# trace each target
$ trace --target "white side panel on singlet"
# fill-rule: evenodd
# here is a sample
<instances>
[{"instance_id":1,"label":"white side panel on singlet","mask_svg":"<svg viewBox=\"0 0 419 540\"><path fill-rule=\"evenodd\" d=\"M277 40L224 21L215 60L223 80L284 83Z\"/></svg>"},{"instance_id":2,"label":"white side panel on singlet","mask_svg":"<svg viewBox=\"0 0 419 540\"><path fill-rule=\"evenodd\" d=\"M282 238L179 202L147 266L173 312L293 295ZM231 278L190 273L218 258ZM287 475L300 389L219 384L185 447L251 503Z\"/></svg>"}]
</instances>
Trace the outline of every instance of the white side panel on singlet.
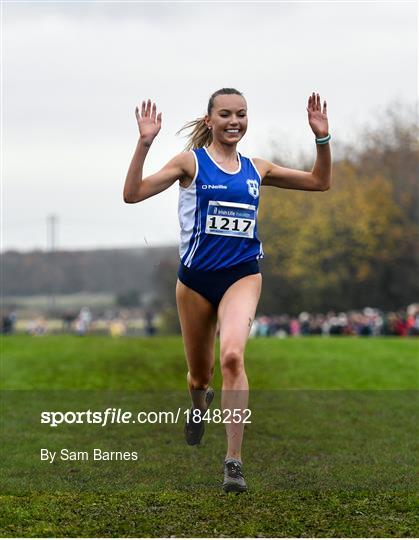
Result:
<instances>
[{"instance_id":1,"label":"white side panel on singlet","mask_svg":"<svg viewBox=\"0 0 419 540\"><path fill-rule=\"evenodd\" d=\"M195 160L195 164L196 168L194 177L189 187L185 188L179 185L178 217L181 231L181 235L179 249L180 259L184 256L189 246L193 232L196 218L197 202L196 183L196 179L198 175L199 167L197 158L194 151L192 152Z\"/></svg>"}]
</instances>

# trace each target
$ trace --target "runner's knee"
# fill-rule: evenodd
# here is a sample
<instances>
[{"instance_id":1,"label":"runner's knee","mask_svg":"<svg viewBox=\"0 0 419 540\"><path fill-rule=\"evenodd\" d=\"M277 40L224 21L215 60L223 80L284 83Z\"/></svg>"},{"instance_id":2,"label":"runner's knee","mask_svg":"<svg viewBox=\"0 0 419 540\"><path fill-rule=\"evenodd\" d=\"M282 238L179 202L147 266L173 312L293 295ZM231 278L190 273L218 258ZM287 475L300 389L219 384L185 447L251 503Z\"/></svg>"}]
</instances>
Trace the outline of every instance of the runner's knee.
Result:
<instances>
[{"instance_id":1,"label":"runner's knee","mask_svg":"<svg viewBox=\"0 0 419 540\"><path fill-rule=\"evenodd\" d=\"M221 352L221 357L220 361L221 365L221 370L223 374L232 375L236 375L240 373L244 368L244 355L242 350L237 348L228 348Z\"/></svg>"}]
</instances>

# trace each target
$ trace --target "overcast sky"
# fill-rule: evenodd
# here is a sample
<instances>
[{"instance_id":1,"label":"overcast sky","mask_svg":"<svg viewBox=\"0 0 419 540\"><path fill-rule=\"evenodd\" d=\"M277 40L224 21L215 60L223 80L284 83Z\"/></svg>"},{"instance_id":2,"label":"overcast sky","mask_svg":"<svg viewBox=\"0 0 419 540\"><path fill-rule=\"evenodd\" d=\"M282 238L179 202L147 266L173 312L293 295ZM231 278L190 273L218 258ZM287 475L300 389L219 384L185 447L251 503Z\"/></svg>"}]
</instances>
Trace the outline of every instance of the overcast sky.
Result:
<instances>
[{"instance_id":1,"label":"overcast sky","mask_svg":"<svg viewBox=\"0 0 419 540\"><path fill-rule=\"evenodd\" d=\"M3 202L2 249L45 249L47 245L47 216L54 213L58 219L58 248L139 247L179 243L177 207L178 186L135 206L122 203L122 186L139 135L133 109L145 98L152 98L163 113L163 126L146 160L145 175L155 172L186 144L175 132L186 122L204 114L210 94L221 87L235 87L244 93L248 103L249 129L238 149L245 155L270 159L274 144L286 158L307 150L315 158L314 138L307 121L306 107L308 95L314 90L327 100L331 135L343 141L353 138L364 122L372 121L395 99L412 105L417 98L417 8L415 2L356 2L86 2L2 2L2 156Z\"/></svg>"}]
</instances>

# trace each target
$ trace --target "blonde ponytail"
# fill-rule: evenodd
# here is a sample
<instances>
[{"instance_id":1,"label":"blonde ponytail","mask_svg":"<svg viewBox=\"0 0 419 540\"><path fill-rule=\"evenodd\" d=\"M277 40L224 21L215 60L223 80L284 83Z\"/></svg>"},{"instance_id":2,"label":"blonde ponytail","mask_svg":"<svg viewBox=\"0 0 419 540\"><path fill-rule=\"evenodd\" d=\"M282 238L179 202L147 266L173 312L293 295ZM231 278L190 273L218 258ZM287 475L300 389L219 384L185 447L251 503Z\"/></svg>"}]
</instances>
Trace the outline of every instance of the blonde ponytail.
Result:
<instances>
[{"instance_id":1,"label":"blonde ponytail","mask_svg":"<svg viewBox=\"0 0 419 540\"><path fill-rule=\"evenodd\" d=\"M185 147L185 151L189 151L198 148L204 147L210 145L212 141L212 135L211 131L206 124L204 117L189 122L182 127L175 135L181 134L180 133L185 130L190 130L190 133L186 136L188 136L188 142Z\"/></svg>"},{"instance_id":2,"label":"blonde ponytail","mask_svg":"<svg viewBox=\"0 0 419 540\"><path fill-rule=\"evenodd\" d=\"M189 151L195 149L209 146L212 142L213 138L211 129L209 129L205 122L205 117L203 117L187 123L175 134L179 135L182 131L190 129L190 133L187 135L188 139L188 143L185 147L185 151ZM210 116L214 105L214 100L217 95L235 94L243 97L243 94L234 88L222 88L211 95L208 105L207 110L208 115Z\"/></svg>"}]
</instances>

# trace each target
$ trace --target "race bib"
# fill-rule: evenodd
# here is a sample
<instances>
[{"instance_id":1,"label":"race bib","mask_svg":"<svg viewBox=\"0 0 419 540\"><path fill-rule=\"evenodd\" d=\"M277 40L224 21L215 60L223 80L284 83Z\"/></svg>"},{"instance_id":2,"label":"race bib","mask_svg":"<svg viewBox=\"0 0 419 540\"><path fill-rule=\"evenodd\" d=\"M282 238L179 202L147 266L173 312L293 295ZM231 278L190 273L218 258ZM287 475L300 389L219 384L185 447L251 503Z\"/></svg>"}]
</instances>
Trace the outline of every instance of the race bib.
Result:
<instances>
[{"instance_id":1,"label":"race bib","mask_svg":"<svg viewBox=\"0 0 419 540\"><path fill-rule=\"evenodd\" d=\"M249 238L253 238L256 218L256 207L253 205L238 203L219 201L209 201L206 222L205 234L210 234Z\"/></svg>"}]
</instances>

